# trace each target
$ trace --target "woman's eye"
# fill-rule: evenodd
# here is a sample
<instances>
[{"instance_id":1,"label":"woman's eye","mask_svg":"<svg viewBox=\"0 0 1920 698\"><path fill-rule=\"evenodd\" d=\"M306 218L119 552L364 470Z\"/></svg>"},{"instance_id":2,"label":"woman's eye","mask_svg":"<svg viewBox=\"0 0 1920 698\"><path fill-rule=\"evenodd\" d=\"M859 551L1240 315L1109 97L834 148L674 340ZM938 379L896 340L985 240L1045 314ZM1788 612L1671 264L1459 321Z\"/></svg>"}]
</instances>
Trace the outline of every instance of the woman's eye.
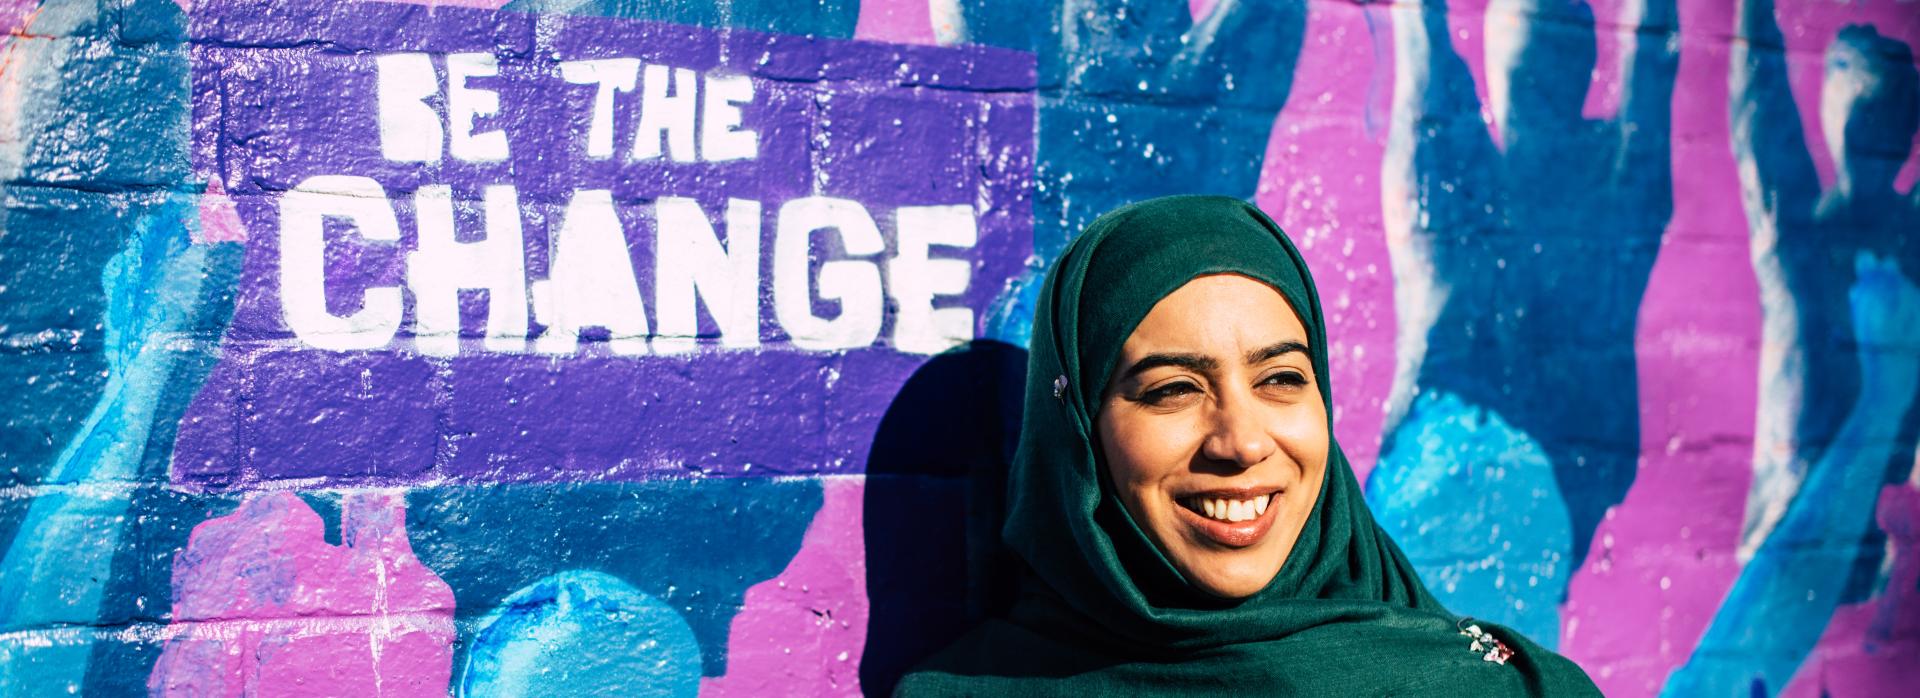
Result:
<instances>
[{"instance_id":1,"label":"woman's eye","mask_svg":"<svg viewBox=\"0 0 1920 698\"><path fill-rule=\"evenodd\" d=\"M1262 384L1290 387L1303 387L1309 384L1304 374L1293 371L1282 371L1267 377Z\"/></svg>"},{"instance_id":2,"label":"woman's eye","mask_svg":"<svg viewBox=\"0 0 1920 698\"><path fill-rule=\"evenodd\" d=\"M1150 405L1160 405L1184 396L1199 393L1199 388L1190 382L1180 381L1151 389L1142 393L1138 399L1139 402Z\"/></svg>"}]
</instances>

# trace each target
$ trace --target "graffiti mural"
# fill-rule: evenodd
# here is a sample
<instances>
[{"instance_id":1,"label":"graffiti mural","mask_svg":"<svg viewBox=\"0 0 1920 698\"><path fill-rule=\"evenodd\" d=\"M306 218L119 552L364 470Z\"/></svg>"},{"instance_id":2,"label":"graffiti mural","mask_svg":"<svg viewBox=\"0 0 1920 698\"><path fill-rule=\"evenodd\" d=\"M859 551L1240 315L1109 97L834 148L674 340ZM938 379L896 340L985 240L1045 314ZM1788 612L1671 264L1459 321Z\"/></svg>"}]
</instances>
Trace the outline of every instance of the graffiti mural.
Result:
<instances>
[{"instance_id":1,"label":"graffiti mural","mask_svg":"<svg viewBox=\"0 0 1920 698\"><path fill-rule=\"evenodd\" d=\"M688 2L521 0L18 0L0 12L0 255L0 692L9 695L884 695L908 666L1005 602L1016 565L997 544L1003 473L1017 431L1032 302L1040 273L1080 227L1107 208L1154 195L1215 191L1255 200L1299 240L1327 296L1339 430L1377 513L1450 609L1512 624L1582 664L1609 695L1895 696L1920 679L1920 243L1920 6L1900 0L1675 3L1670 0L847 0Z\"/></svg>"}]
</instances>

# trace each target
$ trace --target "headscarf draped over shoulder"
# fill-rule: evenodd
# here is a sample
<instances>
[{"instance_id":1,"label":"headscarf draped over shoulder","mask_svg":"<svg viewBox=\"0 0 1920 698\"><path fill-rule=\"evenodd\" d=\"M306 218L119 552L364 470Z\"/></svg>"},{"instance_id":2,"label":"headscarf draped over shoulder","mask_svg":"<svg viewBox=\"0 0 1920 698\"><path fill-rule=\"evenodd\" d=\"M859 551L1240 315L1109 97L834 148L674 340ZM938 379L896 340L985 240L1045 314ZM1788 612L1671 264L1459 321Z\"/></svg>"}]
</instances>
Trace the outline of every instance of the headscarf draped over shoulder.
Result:
<instances>
[{"instance_id":1,"label":"headscarf draped over shoulder","mask_svg":"<svg viewBox=\"0 0 1920 698\"><path fill-rule=\"evenodd\" d=\"M1004 542L1025 565L1019 596L1007 617L988 620L903 679L896 695L1193 695L1598 696L1597 690L1578 666L1505 628L1474 621L1514 651L1505 664L1489 661L1461 631L1467 621L1446 611L1422 584L1404 555L1374 521L1338 441L1331 442L1321 493L1288 560L1267 588L1243 600L1223 601L1193 589L1124 511L1095 457L1094 422L1106 383L1126 338L1159 300L1198 276L1229 273L1260 280L1282 293L1309 332L1309 349L1322 399L1332 416L1325 317L1301 253L1269 217L1243 200L1214 196L1176 196L1136 203L1104 214L1067 248L1047 277L1035 315L1020 443L1010 474Z\"/></svg>"}]
</instances>

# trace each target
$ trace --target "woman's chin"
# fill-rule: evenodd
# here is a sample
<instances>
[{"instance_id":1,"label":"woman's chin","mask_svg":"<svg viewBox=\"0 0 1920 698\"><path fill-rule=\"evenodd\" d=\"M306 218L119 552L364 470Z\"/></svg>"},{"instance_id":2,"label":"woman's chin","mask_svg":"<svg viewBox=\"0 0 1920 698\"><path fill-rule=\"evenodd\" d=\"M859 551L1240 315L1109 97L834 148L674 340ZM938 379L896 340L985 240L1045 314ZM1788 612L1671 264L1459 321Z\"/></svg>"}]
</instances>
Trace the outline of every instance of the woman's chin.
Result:
<instances>
[{"instance_id":1,"label":"woman's chin","mask_svg":"<svg viewBox=\"0 0 1920 698\"><path fill-rule=\"evenodd\" d=\"M1194 588L1213 596L1225 599L1239 599L1249 597L1263 590L1277 574L1286 559L1284 554L1274 552L1268 544L1242 548L1224 548L1213 545L1195 545L1190 542L1169 556L1176 567Z\"/></svg>"},{"instance_id":2,"label":"woman's chin","mask_svg":"<svg viewBox=\"0 0 1920 698\"><path fill-rule=\"evenodd\" d=\"M1271 581L1277 571L1277 566L1270 569L1266 565L1250 564L1248 560L1240 564L1230 564L1223 568L1217 564L1211 565L1204 561L1194 561L1200 563L1189 570L1187 575L1194 588L1218 598L1234 600L1250 597L1264 589Z\"/></svg>"}]
</instances>

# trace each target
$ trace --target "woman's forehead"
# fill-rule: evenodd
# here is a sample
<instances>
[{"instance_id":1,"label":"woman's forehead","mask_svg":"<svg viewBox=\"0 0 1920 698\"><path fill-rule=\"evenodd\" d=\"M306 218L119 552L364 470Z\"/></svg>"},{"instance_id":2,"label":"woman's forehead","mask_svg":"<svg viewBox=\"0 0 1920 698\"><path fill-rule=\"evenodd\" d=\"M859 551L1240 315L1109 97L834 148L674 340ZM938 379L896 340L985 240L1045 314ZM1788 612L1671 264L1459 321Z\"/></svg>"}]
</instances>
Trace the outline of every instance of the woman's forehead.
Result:
<instances>
[{"instance_id":1,"label":"woman's forehead","mask_svg":"<svg viewBox=\"0 0 1920 698\"><path fill-rule=\"evenodd\" d=\"M1173 351L1212 353L1224 351L1237 352L1284 342L1308 343L1309 338L1305 326L1282 294L1266 283L1236 274L1217 274L1197 277L1160 300L1139 323L1126 341L1124 351L1128 354Z\"/></svg>"}]
</instances>

